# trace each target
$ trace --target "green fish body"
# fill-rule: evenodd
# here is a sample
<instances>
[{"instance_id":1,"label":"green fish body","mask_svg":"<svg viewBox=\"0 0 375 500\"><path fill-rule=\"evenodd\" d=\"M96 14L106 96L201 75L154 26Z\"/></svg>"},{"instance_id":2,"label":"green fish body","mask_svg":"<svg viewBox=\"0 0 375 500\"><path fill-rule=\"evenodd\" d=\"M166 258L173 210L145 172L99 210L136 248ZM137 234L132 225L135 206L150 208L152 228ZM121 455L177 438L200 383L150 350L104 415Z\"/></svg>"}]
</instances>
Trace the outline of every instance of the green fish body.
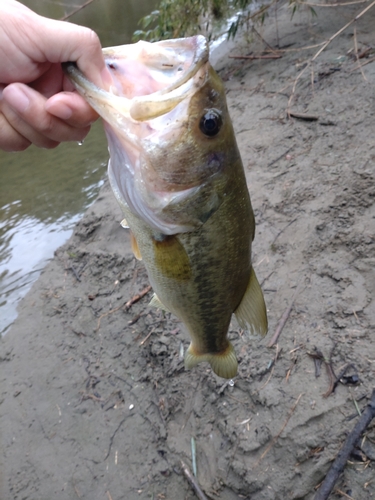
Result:
<instances>
[{"instance_id":1,"label":"green fish body","mask_svg":"<svg viewBox=\"0 0 375 500\"><path fill-rule=\"evenodd\" d=\"M241 327L263 335L267 332L267 319L264 299L251 263L251 246L255 231L255 223L245 176L226 102L223 84L209 63L207 42L202 35L190 38L152 43L145 42L103 50L106 61L113 78L113 85L107 90L97 88L85 78L73 64L68 63L65 70L80 92L104 120L110 151L109 177L112 188L132 233L132 247L137 258L143 259L155 294L150 304L171 312L183 322L189 331L191 343L185 357L185 367L190 368L202 361L208 361L216 374L229 380L237 374L238 365L234 349L227 337L231 316L235 313Z\"/></svg>"}]
</instances>

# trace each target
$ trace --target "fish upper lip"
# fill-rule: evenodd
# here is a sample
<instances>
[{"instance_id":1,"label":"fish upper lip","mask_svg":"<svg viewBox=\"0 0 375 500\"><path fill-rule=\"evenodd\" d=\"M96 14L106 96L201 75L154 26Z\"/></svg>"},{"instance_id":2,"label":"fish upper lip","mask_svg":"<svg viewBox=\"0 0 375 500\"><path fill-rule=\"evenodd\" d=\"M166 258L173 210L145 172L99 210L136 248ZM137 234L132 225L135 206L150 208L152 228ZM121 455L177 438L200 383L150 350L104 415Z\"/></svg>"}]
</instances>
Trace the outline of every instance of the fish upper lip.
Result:
<instances>
[{"instance_id":1,"label":"fish upper lip","mask_svg":"<svg viewBox=\"0 0 375 500\"><path fill-rule=\"evenodd\" d=\"M197 80L196 76L198 72L209 60L209 53L208 42L204 36L200 35L185 39L178 39L158 42L158 46L176 48L177 55L183 53L183 48L185 45L187 51L193 44L194 51L191 63L181 76L169 85L164 88L150 94L129 98L125 96L120 96L115 93L99 87L87 79L74 62L68 62L63 64L63 69L68 76L74 83L78 90L90 100L90 95L96 98L100 97L101 102L105 100L120 112L137 121L144 121L161 116L172 109L192 92L204 84L205 80L204 78ZM103 49L104 57L115 54L117 47ZM151 54L154 49L152 44L147 44ZM177 48L182 46L178 53ZM143 42L143 46L148 42Z\"/></svg>"}]
</instances>

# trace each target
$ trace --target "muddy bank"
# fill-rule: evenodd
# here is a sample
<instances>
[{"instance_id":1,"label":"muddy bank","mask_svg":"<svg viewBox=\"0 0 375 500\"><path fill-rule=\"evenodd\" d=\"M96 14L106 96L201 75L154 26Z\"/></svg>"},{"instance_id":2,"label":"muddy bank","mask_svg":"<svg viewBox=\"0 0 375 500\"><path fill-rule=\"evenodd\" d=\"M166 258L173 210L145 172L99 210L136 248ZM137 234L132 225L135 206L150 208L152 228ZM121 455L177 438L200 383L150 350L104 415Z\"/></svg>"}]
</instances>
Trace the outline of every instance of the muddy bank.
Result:
<instances>
[{"instance_id":1,"label":"muddy bank","mask_svg":"<svg viewBox=\"0 0 375 500\"><path fill-rule=\"evenodd\" d=\"M132 257L128 233L120 227L121 213L107 185L79 224L69 242L58 251L20 307L19 317L1 344L0 428L1 434L0 492L3 500L24 499L190 499L196 498L179 469L180 457L191 466L191 436L196 440L198 480L210 499L310 499L357 418L354 400L363 409L375 383L375 289L374 108L375 62L363 66L367 81L355 67L353 30L348 29L315 61L313 75L307 70L297 86L293 110L317 117L313 120L287 119L285 112L294 78L312 51L284 51L281 59L251 61L226 58L219 71L226 84L228 101L245 168L257 224L253 261L264 291L269 314L270 329L266 339L248 338L233 321L230 334L241 365L233 387L213 374L204 364L187 373L180 358L181 345L186 349L189 342L182 326L173 316L147 307L151 292L128 308L127 301L147 288L148 280L143 265ZM306 15L297 16L291 24L288 12L280 13L278 21L279 45L289 49L316 44L328 38L360 10L352 5L343 11L320 9L318 25ZM357 500L375 497L375 425L366 433L364 461L351 459L331 498L345 498L343 493ZM323 362L319 378L311 354L320 350L338 375L347 364L352 365L346 375L358 375L360 383L338 385L334 393L324 398L330 383ZM373 44L373 14L358 21L357 34L360 51ZM267 344L297 289L296 302L276 347L268 349ZM230 55L259 54L265 47L256 36L251 47L240 41ZM270 21L261 34L271 46L277 47L276 32Z\"/></svg>"}]
</instances>

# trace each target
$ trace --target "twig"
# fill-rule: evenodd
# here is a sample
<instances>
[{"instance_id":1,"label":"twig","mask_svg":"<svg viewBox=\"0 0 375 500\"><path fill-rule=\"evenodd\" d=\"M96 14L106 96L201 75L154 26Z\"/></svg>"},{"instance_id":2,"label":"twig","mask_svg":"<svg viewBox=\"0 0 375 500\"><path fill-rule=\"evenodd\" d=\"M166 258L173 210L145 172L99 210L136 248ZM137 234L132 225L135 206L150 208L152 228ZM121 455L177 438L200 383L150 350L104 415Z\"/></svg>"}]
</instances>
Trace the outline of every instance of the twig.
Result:
<instances>
[{"instance_id":1,"label":"twig","mask_svg":"<svg viewBox=\"0 0 375 500\"><path fill-rule=\"evenodd\" d=\"M107 312L102 314L98 319L96 331L98 331L100 327L100 325L102 318L103 318L118 311L119 310L124 306L122 305L121 305L117 307L108 311Z\"/></svg>"},{"instance_id":2,"label":"twig","mask_svg":"<svg viewBox=\"0 0 375 500\"><path fill-rule=\"evenodd\" d=\"M266 59L278 59L282 57L282 55L278 54L269 54L267 55L257 55L237 56L229 56L229 58L236 59L245 59L249 60Z\"/></svg>"},{"instance_id":3,"label":"twig","mask_svg":"<svg viewBox=\"0 0 375 500\"><path fill-rule=\"evenodd\" d=\"M275 364L273 363L270 374L269 375L269 376L266 381L258 390L258 392L262 390L263 389L264 389L269 382L273 374L275 366Z\"/></svg>"},{"instance_id":4,"label":"twig","mask_svg":"<svg viewBox=\"0 0 375 500\"><path fill-rule=\"evenodd\" d=\"M128 321L128 324L129 326L135 324L145 313L143 309L141 312L134 317L133 316L132 320Z\"/></svg>"},{"instance_id":5,"label":"twig","mask_svg":"<svg viewBox=\"0 0 375 500\"><path fill-rule=\"evenodd\" d=\"M150 331L145 338L141 341L139 345L142 346L149 338L155 331L155 327L152 327Z\"/></svg>"},{"instance_id":6,"label":"twig","mask_svg":"<svg viewBox=\"0 0 375 500\"><path fill-rule=\"evenodd\" d=\"M74 484L74 490L78 498L81 498L82 497L78 490L76 486Z\"/></svg>"},{"instance_id":7,"label":"twig","mask_svg":"<svg viewBox=\"0 0 375 500\"><path fill-rule=\"evenodd\" d=\"M204 494L197 481L190 471L186 464L181 460L180 459L180 463L182 471L188 481L196 494L199 500L208 500L207 496Z\"/></svg>"},{"instance_id":8,"label":"twig","mask_svg":"<svg viewBox=\"0 0 375 500\"><path fill-rule=\"evenodd\" d=\"M357 66L351 70L350 71L349 73L351 73L364 66L375 61L375 57L373 57L362 63L358 66Z\"/></svg>"},{"instance_id":9,"label":"twig","mask_svg":"<svg viewBox=\"0 0 375 500\"><path fill-rule=\"evenodd\" d=\"M358 421L354 428L348 436L343 446L337 456L315 496L314 500L327 500L338 478L344 469L347 461L361 435L366 429L375 415L375 389L373 389L370 401Z\"/></svg>"},{"instance_id":10,"label":"twig","mask_svg":"<svg viewBox=\"0 0 375 500\"><path fill-rule=\"evenodd\" d=\"M367 0L355 0L353 1L340 3L336 3L328 4L330 3L325 4L321 3L313 3L301 1L297 1L296 3L298 3L304 6L323 7L339 7L344 6L357 4L366 3L369 1Z\"/></svg>"},{"instance_id":11,"label":"twig","mask_svg":"<svg viewBox=\"0 0 375 500\"><path fill-rule=\"evenodd\" d=\"M279 431L268 446L254 466L255 468L261 462L274 445L287 425L295 410L303 394L302 392L298 397L296 401L290 411L284 423Z\"/></svg>"},{"instance_id":12,"label":"twig","mask_svg":"<svg viewBox=\"0 0 375 500\"><path fill-rule=\"evenodd\" d=\"M277 47L281 46L280 45L279 38L278 21L278 8L277 1L279 0L276 0L276 3L274 11L275 15L276 33L277 43Z\"/></svg>"},{"instance_id":13,"label":"twig","mask_svg":"<svg viewBox=\"0 0 375 500\"><path fill-rule=\"evenodd\" d=\"M279 52L298 52L304 50L308 50L320 47L326 42L319 42L319 43L307 46L292 48L278 49Z\"/></svg>"},{"instance_id":14,"label":"twig","mask_svg":"<svg viewBox=\"0 0 375 500\"><path fill-rule=\"evenodd\" d=\"M108 499L109 500L113 500L111 495L109 491L106 492Z\"/></svg>"},{"instance_id":15,"label":"twig","mask_svg":"<svg viewBox=\"0 0 375 500\"><path fill-rule=\"evenodd\" d=\"M262 288L264 284L270 277L275 271L271 271L262 281L260 284L261 289Z\"/></svg>"},{"instance_id":16,"label":"twig","mask_svg":"<svg viewBox=\"0 0 375 500\"><path fill-rule=\"evenodd\" d=\"M361 59L368 55L370 52L374 50L372 46L368 47L362 51L362 52L358 54L359 59Z\"/></svg>"},{"instance_id":17,"label":"twig","mask_svg":"<svg viewBox=\"0 0 375 500\"><path fill-rule=\"evenodd\" d=\"M126 303L124 307L126 309L130 308L133 304L137 302L145 296L151 289L151 285L149 285L143 289L140 293L136 295L128 301Z\"/></svg>"},{"instance_id":18,"label":"twig","mask_svg":"<svg viewBox=\"0 0 375 500\"><path fill-rule=\"evenodd\" d=\"M269 376L265 383L257 390L258 393L268 384L273 374L276 362L278 358L278 357L282 350L280 349L279 348L278 344L276 344L276 351L275 355L273 359L267 368L268 369L266 370L271 369L271 371Z\"/></svg>"},{"instance_id":19,"label":"twig","mask_svg":"<svg viewBox=\"0 0 375 500\"><path fill-rule=\"evenodd\" d=\"M279 161L281 159L288 154L288 152L293 148L291 147L289 148L285 151L285 152L270 163L267 166L268 169L270 167Z\"/></svg>"},{"instance_id":20,"label":"twig","mask_svg":"<svg viewBox=\"0 0 375 500\"><path fill-rule=\"evenodd\" d=\"M65 21L78 12L93 2L95 0L89 0L83 4L61 18L60 19L61 21Z\"/></svg>"},{"instance_id":21,"label":"twig","mask_svg":"<svg viewBox=\"0 0 375 500\"><path fill-rule=\"evenodd\" d=\"M329 378L329 386L327 390L323 395L324 398L327 398L334 392L335 388L335 384L336 378L334 374L332 366L331 361L329 362L325 362L325 363L327 374Z\"/></svg>"},{"instance_id":22,"label":"twig","mask_svg":"<svg viewBox=\"0 0 375 500\"><path fill-rule=\"evenodd\" d=\"M361 412L359 408L358 404L354 397L352 395L353 402L356 408L356 410L359 416L361 416Z\"/></svg>"},{"instance_id":23,"label":"twig","mask_svg":"<svg viewBox=\"0 0 375 500\"><path fill-rule=\"evenodd\" d=\"M314 362L318 360L324 362L329 380L329 386L327 390L323 395L324 398L326 398L333 393L336 387L339 380L336 376L333 370L332 365L332 358L333 354L336 344L333 345L328 361L320 350L316 348L314 352L308 352L307 354L314 359Z\"/></svg>"},{"instance_id":24,"label":"twig","mask_svg":"<svg viewBox=\"0 0 375 500\"><path fill-rule=\"evenodd\" d=\"M273 49L273 48L262 36L256 29L253 25L252 28L252 32L253 30L256 34L269 49L272 53L277 54L277 50Z\"/></svg>"},{"instance_id":25,"label":"twig","mask_svg":"<svg viewBox=\"0 0 375 500\"><path fill-rule=\"evenodd\" d=\"M149 285L143 290L138 294L133 297L124 304L121 305L107 312L102 314L98 319L96 331L98 331L100 327L101 320L105 317L116 312L122 308L123 306L125 310L126 310L130 308L133 304L137 302L147 294L151 289L151 285Z\"/></svg>"},{"instance_id":26,"label":"twig","mask_svg":"<svg viewBox=\"0 0 375 500\"><path fill-rule=\"evenodd\" d=\"M278 324L275 332L273 336L267 345L267 347L271 347L277 342L280 335L288 319L292 309L295 301L300 292L300 285L299 285L296 290L288 307L282 316Z\"/></svg>"},{"instance_id":27,"label":"twig","mask_svg":"<svg viewBox=\"0 0 375 500\"><path fill-rule=\"evenodd\" d=\"M352 24L361 17L372 8L375 4L375 0L364 9L356 16L329 38L308 62L306 66L301 71L297 76L294 82L291 95L288 102L287 109L288 116L290 116L290 107L292 103L298 81L302 76L306 70L319 56L333 40L349 27Z\"/></svg>"},{"instance_id":28,"label":"twig","mask_svg":"<svg viewBox=\"0 0 375 500\"><path fill-rule=\"evenodd\" d=\"M197 477L197 473L196 454L196 445L195 438L193 437L191 437L191 447L192 459L192 463L193 473L195 477Z\"/></svg>"},{"instance_id":29,"label":"twig","mask_svg":"<svg viewBox=\"0 0 375 500\"><path fill-rule=\"evenodd\" d=\"M353 497L338 489L337 489L334 491L341 495L350 500L356 500Z\"/></svg>"},{"instance_id":30,"label":"twig","mask_svg":"<svg viewBox=\"0 0 375 500\"><path fill-rule=\"evenodd\" d=\"M364 81L367 81L367 79L364 73L362 65L360 65L359 60L358 46L357 41L356 24L354 26L354 31L353 35L354 39L354 44L356 59Z\"/></svg>"},{"instance_id":31,"label":"twig","mask_svg":"<svg viewBox=\"0 0 375 500\"><path fill-rule=\"evenodd\" d=\"M123 424L129 415L126 415L121 421L118 426L115 430L110 439L109 447L106 455L103 461L104 461L109 457L113 443L115 437L120 428Z\"/></svg>"},{"instance_id":32,"label":"twig","mask_svg":"<svg viewBox=\"0 0 375 500\"><path fill-rule=\"evenodd\" d=\"M301 113L290 111L289 114L289 116L307 121L315 121L319 120L319 117L320 116Z\"/></svg>"},{"instance_id":33,"label":"twig","mask_svg":"<svg viewBox=\"0 0 375 500\"><path fill-rule=\"evenodd\" d=\"M276 241L283 232L298 219L296 218L293 219L293 220L289 222L286 226L281 229L275 237L271 244L271 246L275 244Z\"/></svg>"},{"instance_id":34,"label":"twig","mask_svg":"<svg viewBox=\"0 0 375 500\"><path fill-rule=\"evenodd\" d=\"M70 269L73 273L75 276L77 280L78 281L80 282L81 280L76 270L72 264L70 267Z\"/></svg>"}]
</instances>

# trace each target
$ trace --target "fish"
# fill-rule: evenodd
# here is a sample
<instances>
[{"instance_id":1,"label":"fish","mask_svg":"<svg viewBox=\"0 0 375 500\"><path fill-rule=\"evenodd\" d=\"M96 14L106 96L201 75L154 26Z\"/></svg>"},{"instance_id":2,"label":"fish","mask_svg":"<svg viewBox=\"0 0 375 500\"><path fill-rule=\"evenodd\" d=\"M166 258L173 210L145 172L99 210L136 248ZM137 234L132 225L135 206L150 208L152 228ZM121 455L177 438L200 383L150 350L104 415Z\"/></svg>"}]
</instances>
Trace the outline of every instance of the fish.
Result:
<instances>
[{"instance_id":1,"label":"fish","mask_svg":"<svg viewBox=\"0 0 375 500\"><path fill-rule=\"evenodd\" d=\"M267 316L264 298L251 262L251 248L255 233L255 221L244 171L226 101L224 84L210 64L208 42L204 36L198 36L155 42L144 42L103 49L103 55L113 81L104 88L98 87L88 80L75 63L65 63L64 70L79 92L103 119L110 155L108 174L112 190L124 214L123 226L130 228L132 249L137 258L143 260L154 292L150 305L173 313L187 328L191 341L185 355L185 367L189 369L206 360L219 377L231 379L238 373L238 361L228 334L231 318L235 315L241 328L262 336L267 333Z\"/></svg>"}]
</instances>

